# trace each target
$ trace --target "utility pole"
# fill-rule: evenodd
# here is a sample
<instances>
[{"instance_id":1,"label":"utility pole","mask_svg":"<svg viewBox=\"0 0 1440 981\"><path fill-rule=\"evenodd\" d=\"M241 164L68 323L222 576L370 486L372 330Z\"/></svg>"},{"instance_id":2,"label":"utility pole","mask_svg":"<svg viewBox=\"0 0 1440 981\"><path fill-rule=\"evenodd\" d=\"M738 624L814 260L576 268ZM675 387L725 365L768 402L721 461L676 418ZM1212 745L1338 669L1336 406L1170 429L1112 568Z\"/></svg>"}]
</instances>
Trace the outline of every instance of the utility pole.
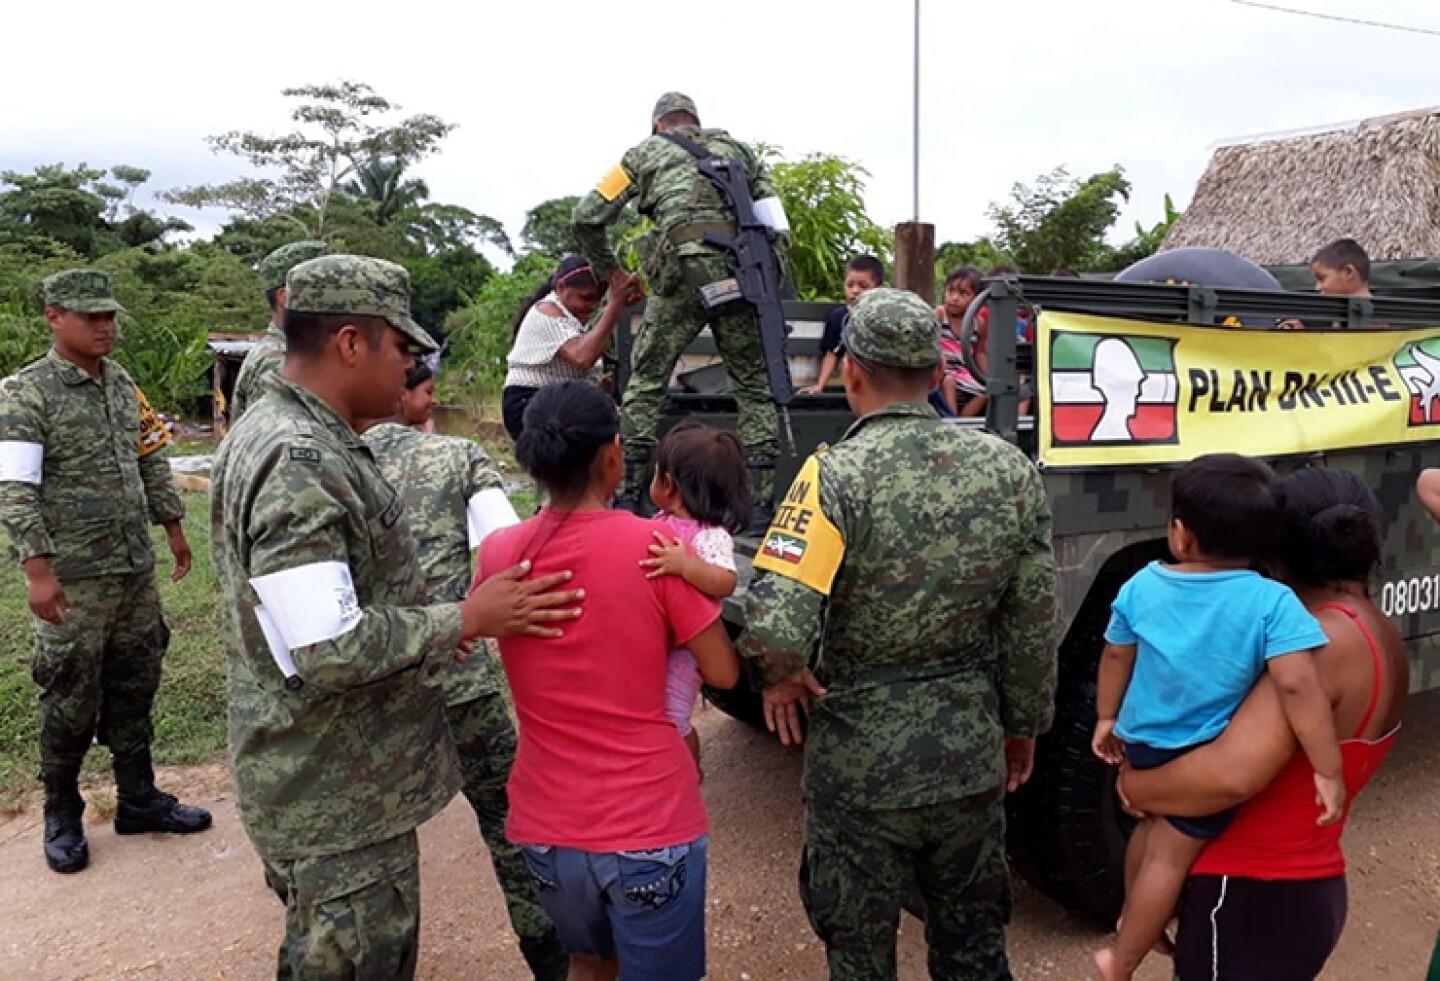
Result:
<instances>
[{"instance_id":1,"label":"utility pole","mask_svg":"<svg viewBox=\"0 0 1440 981\"><path fill-rule=\"evenodd\" d=\"M897 286L913 291L930 303L935 303L935 261L934 226L920 221L920 126L921 0L914 0L913 38L912 147L912 221L896 225L895 260Z\"/></svg>"}]
</instances>

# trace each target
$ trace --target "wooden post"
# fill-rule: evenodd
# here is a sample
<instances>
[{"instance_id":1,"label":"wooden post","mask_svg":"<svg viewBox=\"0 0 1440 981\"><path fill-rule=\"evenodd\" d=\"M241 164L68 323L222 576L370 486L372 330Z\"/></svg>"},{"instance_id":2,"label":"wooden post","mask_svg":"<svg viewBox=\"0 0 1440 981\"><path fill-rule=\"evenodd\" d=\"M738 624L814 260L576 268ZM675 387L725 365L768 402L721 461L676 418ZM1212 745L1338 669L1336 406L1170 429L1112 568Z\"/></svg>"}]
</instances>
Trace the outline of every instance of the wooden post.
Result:
<instances>
[{"instance_id":1,"label":"wooden post","mask_svg":"<svg viewBox=\"0 0 1440 981\"><path fill-rule=\"evenodd\" d=\"M896 242L895 259L896 284L899 288L911 290L933 305L935 301L935 260L934 227L931 223L907 222L896 225L895 233Z\"/></svg>"}]
</instances>

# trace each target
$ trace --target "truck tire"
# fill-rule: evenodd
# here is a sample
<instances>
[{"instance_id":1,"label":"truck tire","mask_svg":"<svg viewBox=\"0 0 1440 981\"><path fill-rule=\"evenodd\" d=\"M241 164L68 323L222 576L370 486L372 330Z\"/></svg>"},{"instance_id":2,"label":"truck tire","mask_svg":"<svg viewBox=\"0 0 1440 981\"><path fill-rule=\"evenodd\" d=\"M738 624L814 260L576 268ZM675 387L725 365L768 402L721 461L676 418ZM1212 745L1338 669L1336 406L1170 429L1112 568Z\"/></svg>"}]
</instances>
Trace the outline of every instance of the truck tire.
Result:
<instances>
[{"instance_id":1,"label":"truck tire","mask_svg":"<svg viewBox=\"0 0 1440 981\"><path fill-rule=\"evenodd\" d=\"M1009 798L1008 848L1017 871L1043 894L1107 928L1113 927L1123 904L1124 851L1135 822L1124 814L1114 793L1114 770L1093 755L1090 745L1095 719L1096 677L1110 605L1116 588L1104 588L1099 582L1080 610L1060 650L1056 711L1052 730L1038 740L1034 773L1024 788Z\"/></svg>"}]
</instances>

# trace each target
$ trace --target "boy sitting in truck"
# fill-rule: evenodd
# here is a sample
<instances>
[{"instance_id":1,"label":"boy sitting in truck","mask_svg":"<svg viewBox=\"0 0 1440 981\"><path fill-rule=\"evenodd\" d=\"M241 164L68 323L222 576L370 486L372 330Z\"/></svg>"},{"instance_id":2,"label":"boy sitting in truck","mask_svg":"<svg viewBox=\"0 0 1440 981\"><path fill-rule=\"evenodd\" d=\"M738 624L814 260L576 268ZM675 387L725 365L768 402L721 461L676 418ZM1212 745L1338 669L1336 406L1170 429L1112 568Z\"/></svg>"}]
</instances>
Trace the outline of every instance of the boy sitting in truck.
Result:
<instances>
[{"instance_id":1,"label":"boy sitting in truck","mask_svg":"<svg viewBox=\"0 0 1440 981\"><path fill-rule=\"evenodd\" d=\"M1275 680L1287 719L1315 771L1319 824L1332 824L1343 816L1345 796L1341 753L1329 702L1309 653L1328 642L1320 626L1288 587L1253 571L1253 564L1267 557L1281 516L1273 472L1264 463L1232 453L1200 456L1178 471L1173 482L1168 544L1175 563L1152 562L1123 585L1114 602L1099 671L1093 752L1111 765L1146 769L1160 766L1218 737L1263 673ZM1129 980L1148 950L1161 944L1190 868L1207 841L1219 836L1236 813L1231 809L1200 818L1154 817L1142 822L1131 839L1126 858L1126 900L1115 944L1095 954L1096 965L1105 981Z\"/></svg>"},{"instance_id":2,"label":"boy sitting in truck","mask_svg":"<svg viewBox=\"0 0 1440 981\"><path fill-rule=\"evenodd\" d=\"M865 254L852 257L846 264L843 287L845 303L836 307L827 317L820 346L822 361L818 377L814 383L798 390L799 394L813 395L821 393L838 366L843 328L849 309L864 292L884 285L884 266L878 258L872 255Z\"/></svg>"}]
</instances>

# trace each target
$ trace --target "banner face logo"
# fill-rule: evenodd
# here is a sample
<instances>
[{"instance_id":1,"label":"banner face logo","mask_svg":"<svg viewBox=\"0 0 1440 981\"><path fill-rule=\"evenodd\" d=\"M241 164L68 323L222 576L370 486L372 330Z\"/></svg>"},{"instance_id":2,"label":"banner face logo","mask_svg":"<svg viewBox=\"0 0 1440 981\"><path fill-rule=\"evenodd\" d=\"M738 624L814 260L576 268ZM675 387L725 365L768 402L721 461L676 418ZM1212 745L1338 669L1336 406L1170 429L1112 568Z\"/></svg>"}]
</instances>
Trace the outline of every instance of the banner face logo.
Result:
<instances>
[{"instance_id":1,"label":"banner face logo","mask_svg":"<svg viewBox=\"0 0 1440 981\"><path fill-rule=\"evenodd\" d=\"M1430 339L1406 345L1395 358L1395 365L1410 394L1409 425L1413 427L1440 425L1440 339Z\"/></svg>"},{"instance_id":2,"label":"banner face logo","mask_svg":"<svg viewBox=\"0 0 1440 981\"><path fill-rule=\"evenodd\" d=\"M1175 339L1120 335L1102 335L1057 331L1051 333L1051 421L1056 445L1121 444L1172 444L1178 442L1178 385L1174 359Z\"/></svg>"},{"instance_id":3,"label":"banner face logo","mask_svg":"<svg viewBox=\"0 0 1440 981\"><path fill-rule=\"evenodd\" d=\"M1407 329L1278 331L1154 323L1044 310L1040 316L1036 350L1037 425L1040 463L1046 467L1079 469L1177 465L1206 453L1233 452L1261 458L1440 441L1440 327Z\"/></svg>"}]
</instances>

